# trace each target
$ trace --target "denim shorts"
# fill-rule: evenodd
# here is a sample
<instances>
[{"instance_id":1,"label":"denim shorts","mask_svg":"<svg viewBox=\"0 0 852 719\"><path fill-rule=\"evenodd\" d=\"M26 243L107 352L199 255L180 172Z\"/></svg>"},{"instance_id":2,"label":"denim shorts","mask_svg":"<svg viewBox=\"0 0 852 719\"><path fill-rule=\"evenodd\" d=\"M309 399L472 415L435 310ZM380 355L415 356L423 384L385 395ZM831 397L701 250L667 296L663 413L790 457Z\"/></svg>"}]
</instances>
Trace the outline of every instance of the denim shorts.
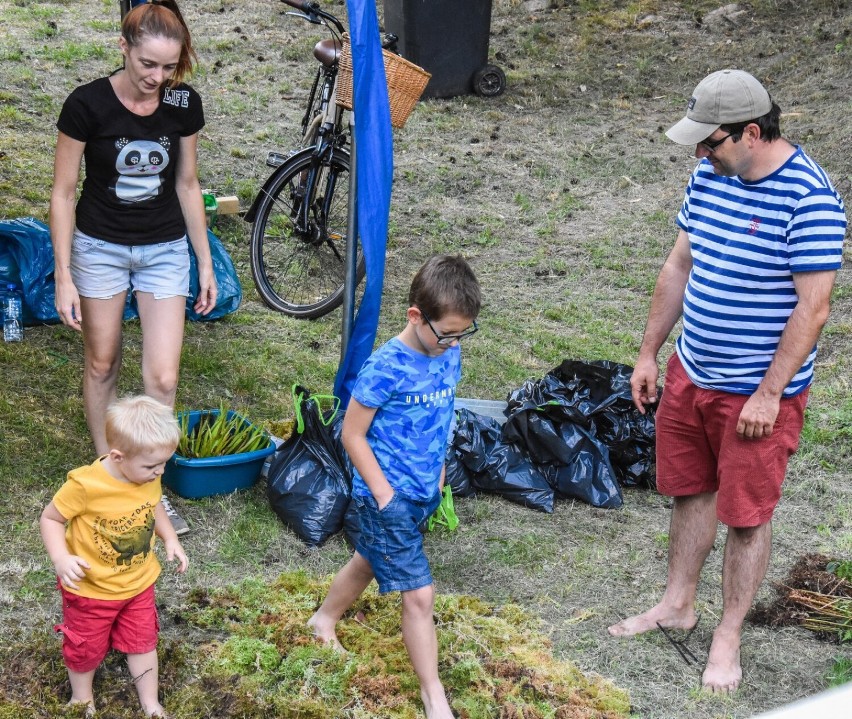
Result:
<instances>
[{"instance_id":1,"label":"denim shorts","mask_svg":"<svg viewBox=\"0 0 852 719\"><path fill-rule=\"evenodd\" d=\"M437 493L432 500L413 500L396 491L389 503L380 510L373 496L353 496L360 521L360 535L355 549L369 562L378 583L379 592L383 594L394 591L409 591L433 584L429 565L423 549L423 537L419 527L423 521L434 513L441 501L441 494Z\"/></svg>"},{"instance_id":2,"label":"denim shorts","mask_svg":"<svg viewBox=\"0 0 852 719\"><path fill-rule=\"evenodd\" d=\"M70 268L73 281L81 296L94 299L109 299L129 288L133 291L151 293L157 299L189 295L190 265L188 241L186 237L173 241L141 246L128 246L97 239L75 230L73 237Z\"/></svg>"}]
</instances>

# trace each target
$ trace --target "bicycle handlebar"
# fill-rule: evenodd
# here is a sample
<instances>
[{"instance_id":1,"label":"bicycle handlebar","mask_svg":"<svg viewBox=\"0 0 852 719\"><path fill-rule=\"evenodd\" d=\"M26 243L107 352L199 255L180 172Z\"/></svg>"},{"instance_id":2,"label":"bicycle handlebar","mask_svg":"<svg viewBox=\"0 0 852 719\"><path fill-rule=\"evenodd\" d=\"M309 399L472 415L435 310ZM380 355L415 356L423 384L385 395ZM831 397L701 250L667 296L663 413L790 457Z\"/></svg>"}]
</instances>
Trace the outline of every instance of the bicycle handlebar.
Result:
<instances>
[{"instance_id":1,"label":"bicycle handlebar","mask_svg":"<svg viewBox=\"0 0 852 719\"><path fill-rule=\"evenodd\" d=\"M302 17L314 24L321 24L321 18L333 24L340 33L344 32L345 28L339 20L334 16L322 10L317 2L311 2L307 0L282 0L280 1L300 11Z\"/></svg>"}]
</instances>

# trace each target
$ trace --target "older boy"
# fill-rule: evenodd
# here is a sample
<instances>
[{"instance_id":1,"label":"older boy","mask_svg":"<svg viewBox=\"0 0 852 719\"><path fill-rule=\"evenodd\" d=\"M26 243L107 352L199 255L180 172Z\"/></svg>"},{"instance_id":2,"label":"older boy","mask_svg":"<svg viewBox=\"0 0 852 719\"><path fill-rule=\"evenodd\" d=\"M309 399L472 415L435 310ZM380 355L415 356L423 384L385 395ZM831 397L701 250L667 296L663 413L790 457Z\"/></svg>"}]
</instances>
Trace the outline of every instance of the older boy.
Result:
<instances>
[{"instance_id":1,"label":"older boy","mask_svg":"<svg viewBox=\"0 0 852 719\"><path fill-rule=\"evenodd\" d=\"M438 674L436 633L433 620L434 588L418 525L439 506L444 476L443 461L453 414L455 389L460 377L460 341L476 332L481 301L479 283L466 261L458 256L436 256L427 261L415 276L410 289L406 328L373 354L359 372L343 424L342 441L354 465L353 498L359 512L361 533L353 558L336 576L323 603L308 623L318 638L340 648L334 626L375 577L381 593L402 592L402 636L421 688L427 719L449 719L453 716Z\"/></svg>"},{"instance_id":2,"label":"older boy","mask_svg":"<svg viewBox=\"0 0 852 719\"><path fill-rule=\"evenodd\" d=\"M63 623L55 628L64 634L63 651L72 691L69 704L88 704L87 715L94 714L93 676L110 647L127 654L128 669L135 683L141 706L147 716L166 716L159 702L157 653L158 627L153 586L162 569L153 551L155 533L163 541L168 561L177 560L179 573L187 569L187 558L162 505L160 475L179 442L180 430L171 408L143 395L113 402L106 414L106 437L111 450L92 464L73 470L40 517L41 535L56 572L63 601Z\"/></svg>"}]
</instances>

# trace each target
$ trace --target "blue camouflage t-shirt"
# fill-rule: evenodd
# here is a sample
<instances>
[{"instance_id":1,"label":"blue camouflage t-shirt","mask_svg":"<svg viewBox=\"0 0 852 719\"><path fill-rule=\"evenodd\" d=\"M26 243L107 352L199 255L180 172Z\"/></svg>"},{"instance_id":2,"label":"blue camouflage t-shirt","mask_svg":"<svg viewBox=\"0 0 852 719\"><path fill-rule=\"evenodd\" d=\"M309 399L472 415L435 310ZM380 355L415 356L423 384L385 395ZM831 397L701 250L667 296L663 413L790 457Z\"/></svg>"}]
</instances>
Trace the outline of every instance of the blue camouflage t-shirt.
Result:
<instances>
[{"instance_id":1,"label":"blue camouflage t-shirt","mask_svg":"<svg viewBox=\"0 0 852 719\"><path fill-rule=\"evenodd\" d=\"M367 434L367 440L382 470L394 490L412 499L431 499L436 494L454 410L455 389L461 374L460 349L458 345L449 348L438 357L431 357L411 349L395 337L375 351L364 364L358 374L351 396L366 407L378 408ZM353 480L353 493L360 496L370 495L369 489L355 469Z\"/></svg>"}]
</instances>

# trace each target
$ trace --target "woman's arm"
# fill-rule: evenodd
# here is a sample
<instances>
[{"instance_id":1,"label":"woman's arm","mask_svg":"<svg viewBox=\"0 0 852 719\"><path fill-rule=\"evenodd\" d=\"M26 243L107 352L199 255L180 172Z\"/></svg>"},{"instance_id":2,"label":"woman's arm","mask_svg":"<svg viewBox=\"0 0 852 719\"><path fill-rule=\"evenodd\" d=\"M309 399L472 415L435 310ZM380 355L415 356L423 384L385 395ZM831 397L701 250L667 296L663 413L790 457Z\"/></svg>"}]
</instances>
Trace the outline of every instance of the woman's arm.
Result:
<instances>
[{"instance_id":1,"label":"woman's arm","mask_svg":"<svg viewBox=\"0 0 852 719\"><path fill-rule=\"evenodd\" d=\"M64 324L77 330L81 330L82 315L79 296L70 274L70 263L72 240L75 223L76 193L85 143L72 138L59 131L55 152L54 177L49 210L49 222L55 262L55 305L60 319Z\"/></svg>"},{"instance_id":2,"label":"woman's arm","mask_svg":"<svg viewBox=\"0 0 852 719\"><path fill-rule=\"evenodd\" d=\"M204 315L212 311L216 305L217 290L207 233L206 218L201 189L197 173L197 133L181 139L179 159L176 171L176 189L190 242L196 257L199 280L199 292L194 308L197 313Z\"/></svg>"}]
</instances>

